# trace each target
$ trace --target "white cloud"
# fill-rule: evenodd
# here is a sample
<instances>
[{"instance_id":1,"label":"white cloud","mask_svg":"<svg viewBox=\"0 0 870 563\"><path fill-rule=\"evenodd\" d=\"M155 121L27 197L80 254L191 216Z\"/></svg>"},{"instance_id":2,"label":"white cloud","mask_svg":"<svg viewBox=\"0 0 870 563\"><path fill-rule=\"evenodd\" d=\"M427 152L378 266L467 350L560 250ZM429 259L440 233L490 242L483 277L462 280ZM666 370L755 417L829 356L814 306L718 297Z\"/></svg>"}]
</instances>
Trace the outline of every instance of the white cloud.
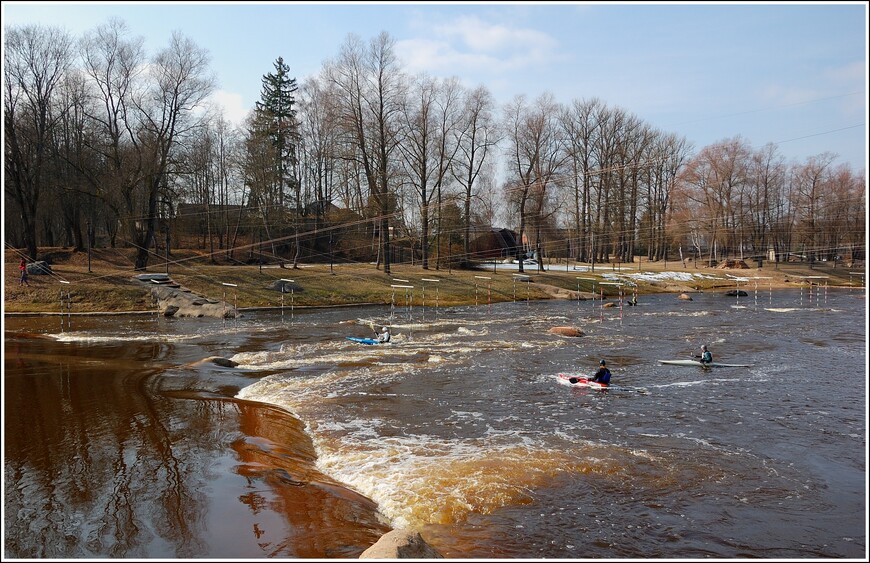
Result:
<instances>
[{"instance_id":1,"label":"white cloud","mask_svg":"<svg viewBox=\"0 0 870 563\"><path fill-rule=\"evenodd\" d=\"M211 101L219 110L228 121L237 126L243 123L250 109L246 105L242 96L238 94L221 90L217 90L211 97Z\"/></svg>"},{"instance_id":2,"label":"white cloud","mask_svg":"<svg viewBox=\"0 0 870 563\"><path fill-rule=\"evenodd\" d=\"M397 41L397 51L411 72L425 71L435 74L461 74L467 72L497 73L531 68L552 62L557 56L555 39L545 33L534 30L487 23L476 17L463 17L451 22L431 27L431 37Z\"/></svg>"},{"instance_id":3,"label":"white cloud","mask_svg":"<svg viewBox=\"0 0 870 563\"><path fill-rule=\"evenodd\" d=\"M452 74L481 69L492 69L500 64L497 58L482 54L461 52L453 48L447 41L424 39L397 41L397 52L411 73L424 71L434 74Z\"/></svg>"},{"instance_id":4,"label":"white cloud","mask_svg":"<svg viewBox=\"0 0 870 563\"><path fill-rule=\"evenodd\" d=\"M484 52L518 51L537 50L548 50L555 46L556 41L544 33L530 29L512 28L502 25L485 23L476 17L463 17L452 23L435 28L436 33L448 38L457 37L473 51Z\"/></svg>"}]
</instances>

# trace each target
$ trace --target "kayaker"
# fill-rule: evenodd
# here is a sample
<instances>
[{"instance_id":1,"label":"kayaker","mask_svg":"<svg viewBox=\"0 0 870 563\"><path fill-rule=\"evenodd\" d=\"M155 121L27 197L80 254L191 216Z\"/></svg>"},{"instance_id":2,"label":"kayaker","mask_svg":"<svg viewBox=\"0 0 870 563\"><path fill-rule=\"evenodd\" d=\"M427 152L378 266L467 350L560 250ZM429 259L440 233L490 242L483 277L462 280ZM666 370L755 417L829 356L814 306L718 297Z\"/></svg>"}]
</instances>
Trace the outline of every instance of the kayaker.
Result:
<instances>
[{"instance_id":1,"label":"kayaker","mask_svg":"<svg viewBox=\"0 0 870 563\"><path fill-rule=\"evenodd\" d=\"M379 343L386 343L390 342L391 335L388 327L384 326L382 329L382 333L378 335L377 339Z\"/></svg>"},{"instance_id":2,"label":"kayaker","mask_svg":"<svg viewBox=\"0 0 870 563\"><path fill-rule=\"evenodd\" d=\"M704 364L709 364L713 362L712 353L708 349L707 345L702 345L701 347L702 355L694 357L700 358L700 362Z\"/></svg>"},{"instance_id":3,"label":"kayaker","mask_svg":"<svg viewBox=\"0 0 870 563\"><path fill-rule=\"evenodd\" d=\"M603 358L599 363L599 369L589 381L598 382L606 385L610 383L611 373L606 366L606 362Z\"/></svg>"}]
</instances>

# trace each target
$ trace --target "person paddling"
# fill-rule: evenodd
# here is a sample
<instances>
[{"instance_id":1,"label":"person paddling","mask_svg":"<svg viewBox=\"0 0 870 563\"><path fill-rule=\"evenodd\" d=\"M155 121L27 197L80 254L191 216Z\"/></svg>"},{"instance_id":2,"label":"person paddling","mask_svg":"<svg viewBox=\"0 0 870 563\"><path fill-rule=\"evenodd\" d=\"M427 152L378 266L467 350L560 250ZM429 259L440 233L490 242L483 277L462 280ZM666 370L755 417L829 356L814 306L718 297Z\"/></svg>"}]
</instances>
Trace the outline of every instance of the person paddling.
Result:
<instances>
[{"instance_id":1,"label":"person paddling","mask_svg":"<svg viewBox=\"0 0 870 563\"><path fill-rule=\"evenodd\" d=\"M571 384L575 384L581 381L593 382L597 382L605 386L609 385L611 374L609 370L606 366L606 361L602 359L599 363L599 369L592 377L588 379L584 377L583 378L573 377L567 378Z\"/></svg>"},{"instance_id":2,"label":"person paddling","mask_svg":"<svg viewBox=\"0 0 870 563\"><path fill-rule=\"evenodd\" d=\"M599 369L589 381L600 383L604 385L609 385L611 376L611 372L609 370L606 366L606 362L603 358L599 363Z\"/></svg>"},{"instance_id":3,"label":"person paddling","mask_svg":"<svg viewBox=\"0 0 870 563\"><path fill-rule=\"evenodd\" d=\"M390 342L391 335L388 327L384 326L382 330L382 333L377 336L378 343L386 343Z\"/></svg>"},{"instance_id":4,"label":"person paddling","mask_svg":"<svg viewBox=\"0 0 870 563\"><path fill-rule=\"evenodd\" d=\"M699 356L695 355L694 358L700 358L700 363L707 365L711 364L713 360L712 354L708 349L707 345L702 345L701 348L702 354Z\"/></svg>"}]
</instances>

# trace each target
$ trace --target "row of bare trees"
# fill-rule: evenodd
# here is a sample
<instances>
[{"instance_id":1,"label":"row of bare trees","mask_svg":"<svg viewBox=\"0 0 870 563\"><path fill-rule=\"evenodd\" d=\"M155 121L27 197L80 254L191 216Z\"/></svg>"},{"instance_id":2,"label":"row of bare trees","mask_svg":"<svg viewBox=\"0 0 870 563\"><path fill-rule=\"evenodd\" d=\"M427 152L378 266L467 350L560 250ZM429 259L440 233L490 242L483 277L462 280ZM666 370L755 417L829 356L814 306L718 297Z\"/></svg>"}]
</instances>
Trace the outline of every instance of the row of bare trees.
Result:
<instances>
[{"instance_id":1,"label":"row of bare trees","mask_svg":"<svg viewBox=\"0 0 870 563\"><path fill-rule=\"evenodd\" d=\"M396 55L394 40L385 32L367 41L350 34L332 59L297 89L289 67L278 57L273 74L264 75L263 97L241 128L205 104L213 88L207 53L179 34L152 57L145 56L142 40L131 36L124 22L112 19L76 41L58 29L33 26L7 29L4 90L6 239L35 259L38 246L95 244L98 239L137 248L136 269L146 268L161 226L169 237L170 220L196 222L202 248L227 255L265 245L276 259L305 256L319 260L339 249L345 257L373 256L388 274L397 244L425 268L472 260L475 230L502 221L515 230L523 242L515 252L588 261L631 261L639 254L658 261L684 249L714 259L796 251L812 259L863 251L866 179L827 153L788 164L772 144L756 150L738 136L695 151L686 139L655 128L630 113L593 97L561 104L548 92L532 100L520 95L499 107L486 86L466 87L456 79L407 74Z\"/></svg>"},{"instance_id":2,"label":"row of bare trees","mask_svg":"<svg viewBox=\"0 0 870 563\"><path fill-rule=\"evenodd\" d=\"M705 247L711 261L727 255L743 259L746 252L759 256L773 250L778 258L795 252L808 261L835 259L838 255L848 259L862 257L866 241L865 222L866 176L856 175L847 165L835 165L835 155L826 153L811 157L802 163L786 164L772 144L755 151L739 136L705 148L685 166L678 177L673 234L677 240L690 240L698 257Z\"/></svg>"},{"instance_id":3,"label":"row of bare trees","mask_svg":"<svg viewBox=\"0 0 870 563\"><path fill-rule=\"evenodd\" d=\"M175 172L174 161L183 140L191 136L203 121L196 113L213 88L207 53L179 34L173 34L169 45L147 59L140 39L128 39L125 23L113 20L76 41L55 28L32 26L7 29L4 75L4 125L7 139L3 160L7 175L4 192L21 216L21 240L29 256L36 257L38 243L53 243L55 226L49 222L59 214L60 226L80 244L82 227L99 221L113 239L119 231L127 242L139 249L134 267L141 269L147 265L149 246L154 237L160 205ZM44 241L37 238L40 221L48 227Z\"/></svg>"}]
</instances>

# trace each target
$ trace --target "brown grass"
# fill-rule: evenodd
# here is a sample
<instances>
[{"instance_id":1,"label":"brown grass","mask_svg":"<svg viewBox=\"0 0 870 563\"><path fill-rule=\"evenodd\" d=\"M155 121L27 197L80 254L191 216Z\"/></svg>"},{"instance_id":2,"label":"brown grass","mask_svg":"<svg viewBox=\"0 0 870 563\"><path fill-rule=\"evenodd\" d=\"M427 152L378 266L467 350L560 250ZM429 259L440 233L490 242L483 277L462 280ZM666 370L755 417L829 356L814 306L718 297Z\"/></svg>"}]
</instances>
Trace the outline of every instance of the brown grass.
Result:
<instances>
[{"instance_id":1,"label":"brown grass","mask_svg":"<svg viewBox=\"0 0 870 563\"><path fill-rule=\"evenodd\" d=\"M282 306L282 294L271 287L278 279L291 279L299 289L283 296L285 306L330 306L368 303L406 305L409 300L415 305L427 304L444 306L559 297L575 298L578 282L582 297L589 297L593 284L597 295L604 288L606 298L618 298L619 287L598 284L608 280L604 275L669 271L702 273L720 278L716 280L637 282L637 294L741 289L796 288L814 282L833 286L863 286L863 277L854 273L857 268L818 262L813 269L807 263L788 263L730 270L677 261L657 262L638 261L633 264L596 264L594 272L575 270L573 262L566 270L565 262L549 264L547 271L525 270L531 282L517 281L516 271L424 269L417 265L393 264L389 276L372 264L337 264L330 270L329 264L303 265L297 269L272 266L214 264L196 251L175 251L169 266L169 275L175 282L201 296L227 302L240 308ZM62 307L74 313L147 311L155 309L148 286L134 280L133 252L128 250L103 249L92 251L89 271L87 253L61 249L41 249L40 258L50 260L53 275L30 275L30 287L18 285L18 254L7 250L4 262L4 312L9 313L58 313ZM147 268L147 273L165 273L166 262L158 260ZM737 283L726 276L730 275L751 280ZM634 292L635 288L624 287L625 294ZM421 278L441 280L428 283ZM813 279L805 276L827 276ZM392 287L410 285L414 288Z\"/></svg>"}]
</instances>

